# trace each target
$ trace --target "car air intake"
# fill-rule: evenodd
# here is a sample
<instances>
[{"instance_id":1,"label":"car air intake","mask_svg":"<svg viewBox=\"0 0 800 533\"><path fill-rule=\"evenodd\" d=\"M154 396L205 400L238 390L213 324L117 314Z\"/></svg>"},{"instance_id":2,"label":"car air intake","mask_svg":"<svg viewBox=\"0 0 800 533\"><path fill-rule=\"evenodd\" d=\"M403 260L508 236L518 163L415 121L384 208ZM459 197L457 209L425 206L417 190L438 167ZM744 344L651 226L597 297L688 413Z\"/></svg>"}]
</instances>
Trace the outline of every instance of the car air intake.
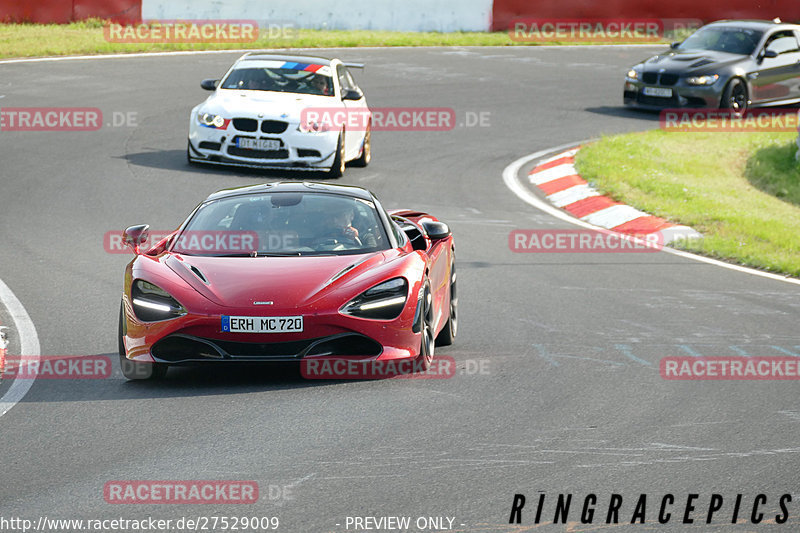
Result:
<instances>
[{"instance_id":1,"label":"car air intake","mask_svg":"<svg viewBox=\"0 0 800 533\"><path fill-rule=\"evenodd\" d=\"M649 84L653 84L657 83L657 79L658 77L657 73L653 72L645 72L642 76L642 81L645 83Z\"/></svg>"},{"instance_id":2,"label":"car air intake","mask_svg":"<svg viewBox=\"0 0 800 533\"><path fill-rule=\"evenodd\" d=\"M215 151L219 151L221 148L221 143L205 141L203 141L199 143L199 148L204 149L212 150Z\"/></svg>"},{"instance_id":3,"label":"car air intake","mask_svg":"<svg viewBox=\"0 0 800 533\"><path fill-rule=\"evenodd\" d=\"M297 150L298 154L298 157L321 157L321 153L317 150L309 149L299 149Z\"/></svg>"},{"instance_id":4,"label":"car air intake","mask_svg":"<svg viewBox=\"0 0 800 533\"><path fill-rule=\"evenodd\" d=\"M289 159L289 153L287 149L283 149L272 151L268 151L244 149L233 146L228 147L228 154L235 156L258 159Z\"/></svg>"},{"instance_id":5,"label":"car air intake","mask_svg":"<svg viewBox=\"0 0 800 533\"><path fill-rule=\"evenodd\" d=\"M660 78L660 82L662 85L669 86L674 85L678 80L679 76L677 74L663 73Z\"/></svg>"},{"instance_id":6,"label":"car air intake","mask_svg":"<svg viewBox=\"0 0 800 533\"><path fill-rule=\"evenodd\" d=\"M240 131L251 132L255 132L258 127L258 123L255 119L241 118L234 118L232 122L233 122L234 128Z\"/></svg>"},{"instance_id":7,"label":"car air intake","mask_svg":"<svg viewBox=\"0 0 800 533\"><path fill-rule=\"evenodd\" d=\"M264 120L261 125L261 131L264 133L273 134L277 134L282 133L286 130L288 126L287 122L271 120ZM247 130L250 131L255 131L253 130Z\"/></svg>"}]
</instances>

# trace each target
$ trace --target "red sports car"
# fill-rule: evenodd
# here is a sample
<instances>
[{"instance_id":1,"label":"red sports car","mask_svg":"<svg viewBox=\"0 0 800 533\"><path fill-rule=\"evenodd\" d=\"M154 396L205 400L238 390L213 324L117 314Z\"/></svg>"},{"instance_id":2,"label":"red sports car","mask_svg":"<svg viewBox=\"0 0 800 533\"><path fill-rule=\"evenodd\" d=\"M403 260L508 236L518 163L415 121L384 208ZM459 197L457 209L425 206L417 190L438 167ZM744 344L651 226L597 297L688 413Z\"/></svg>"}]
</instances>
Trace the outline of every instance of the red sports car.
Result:
<instances>
[{"instance_id":1,"label":"red sports car","mask_svg":"<svg viewBox=\"0 0 800 533\"><path fill-rule=\"evenodd\" d=\"M119 349L123 374L129 379L146 379L163 376L169 365L221 362L356 361L414 362L413 368L427 369L433 358L435 345L451 345L457 332L457 304L454 241L448 226L429 214L406 210L387 212L371 192L357 187L306 182L282 182L218 191L197 206L180 228L148 250L140 249L147 238L148 225L132 226L122 236L137 256L126 266L119 325Z\"/></svg>"}]
</instances>

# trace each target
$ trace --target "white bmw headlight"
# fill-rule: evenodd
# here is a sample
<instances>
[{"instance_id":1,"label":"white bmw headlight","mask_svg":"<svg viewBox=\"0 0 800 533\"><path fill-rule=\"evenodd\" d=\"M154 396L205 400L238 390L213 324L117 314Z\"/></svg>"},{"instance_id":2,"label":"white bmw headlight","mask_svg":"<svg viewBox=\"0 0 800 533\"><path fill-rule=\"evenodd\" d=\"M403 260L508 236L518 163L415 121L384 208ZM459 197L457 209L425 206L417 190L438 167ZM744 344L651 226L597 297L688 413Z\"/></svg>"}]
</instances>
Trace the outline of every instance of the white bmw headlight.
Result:
<instances>
[{"instance_id":1,"label":"white bmw headlight","mask_svg":"<svg viewBox=\"0 0 800 533\"><path fill-rule=\"evenodd\" d=\"M639 73L634 69L630 69L627 73L626 75L628 79L630 79L634 80L638 79Z\"/></svg>"},{"instance_id":2,"label":"white bmw headlight","mask_svg":"<svg viewBox=\"0 0 800 533\"><path fill-rule=\"evenodd\" d=\"M202 112L198 112L197 119L200 124L207 127L219 129L226 129L230 120L218 115Z\"/></svg>"},{"instance_id":3,"label":"white bmw headlight","mask_svg":"<svg viewBox=\"0 0 800 533\"><path fill-rule=\"evenodd\" d=\"M719 79L719 75L713 74L714 75L709 75L695 76L687 78L687 83L690 85L705 86L712 85Z\"/></svg>"}]
</instances>

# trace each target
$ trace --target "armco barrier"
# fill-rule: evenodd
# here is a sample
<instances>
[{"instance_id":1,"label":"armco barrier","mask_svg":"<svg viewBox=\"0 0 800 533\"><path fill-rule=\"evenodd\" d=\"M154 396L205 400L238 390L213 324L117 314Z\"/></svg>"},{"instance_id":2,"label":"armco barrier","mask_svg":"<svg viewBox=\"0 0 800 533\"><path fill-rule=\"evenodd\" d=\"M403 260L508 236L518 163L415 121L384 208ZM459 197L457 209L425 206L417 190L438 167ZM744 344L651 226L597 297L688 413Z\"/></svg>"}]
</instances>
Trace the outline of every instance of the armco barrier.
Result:
<instances>
[{"instance_id":1,"label":"armco barrier","mask_svg":"<svg viewBox=\"0 0 800 533\"><path fill-rule=\"evenodd\" d=\"M0 0L0 22L57 23L61 24L89 18L109 19L121 23L129 23L141 21L141 0L32 0L28 1L14 0Z\"/></svg>"},{"instance_id":2,"label":"armco barrier","mask_svg":"<svg viewBox=\"0 0 800 533\"><path fill-rule=\"evenodd\" d=\"M515 19L606 19L623 17L627 19L699 19L706 22L722 19L752 18L769 20L779 16L786 21L800 21L800 0L728 0L724 2L699 2L695 0L603 0L411 0L399 4L391 0L329 0L321 10L319 0L273 0L269 2L246 0L201 0L185 1L163 0L0 0L0 22L66 23L93 17L128 23L151 19L184 20L252 19L265 26L272 22L291 22L301 28L328 29L363 29L409 31L508 31Z\"/></svg>"},{"instance_id":3,"label":"armco barrier","mask_svg":"<svg viewBox=\"0 0 800 533\"><path fill-rule=\"evenodd\" d=\"M658 0L557 0L493 0L492 31L508 31L515 19L523 18L548 19L603 19L623 17L627 19L638 19L649 18L670 19L693 18L708 22L723 19L765 19L770 20L776 17L788 22L800 20L800 0L728 0L723 2L688 0L673 0L666 2Z\"/></svg>"}]
</instances>

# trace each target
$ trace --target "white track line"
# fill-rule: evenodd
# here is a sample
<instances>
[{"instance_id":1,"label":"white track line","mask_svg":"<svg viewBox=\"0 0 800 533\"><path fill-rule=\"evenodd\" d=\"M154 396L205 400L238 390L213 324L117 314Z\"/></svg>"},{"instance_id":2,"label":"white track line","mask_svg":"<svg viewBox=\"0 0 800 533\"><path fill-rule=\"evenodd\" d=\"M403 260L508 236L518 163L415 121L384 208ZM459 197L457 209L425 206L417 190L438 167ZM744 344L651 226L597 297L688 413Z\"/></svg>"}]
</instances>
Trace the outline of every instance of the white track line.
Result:
<instances>
[{"instance_id":1,"label":"white track line","mask_svg":"<svg viewBox=\"0 0 800 533\"><path fill-rule=\"evenodd\" d=\"M422 49L441 50L454 49L497 49L502 47L489 45L485 46L426 46L356 47L301 48L261 48L214 50L195 50L152 52L105 54L73 56L57 56L0 60L0 64L27 63L56 61L89 60L125 58L160 57L167 56L211 54L240 53L264 51L278 54L299 51L361 50ZM570 48L591 49L595 48L662 47L669 45L647 44L610 44L606 45L540 45L535 48L542 49L554 48L552 49Z\"/></svg>"},{"instance_id":2,"label":"white track line","mask_svg":"<svg viewBox=\"0 0 800 533\"><path fill-rule=\"evenodd\" d=\"M518 198L532 206L559 219L584 228L597 230L602 229L575 218L540 198L519 181L519 171L527 164L557 151L563 151L590 142L595 139L591 139L578 142L566 144L539 151L521 158L508 165L503 171L502 175L504 183ZM671 248L663 247L663 252L700 262L756 276L800 286L800 280L729 263Z\"/></svg>"},{"instance_id":3,"label":"white track line","mask_svg":"<svg viewBox=\"0 0 800 533\"><path fill-rule=\"evenodd\" d=\"M20 342L20 355L25 356L27 360L38 364L40 356L40 344L34 324L24 307L8 286L0 279L0 302L5 306L11 317ZM0 398L0 417L7 413L10 409L24 397L32 386L36 376L32 371L36 366L31 365L28 372L34 376L25 379L15 378L6 394Z\"/></svg>"}]
</instances>

